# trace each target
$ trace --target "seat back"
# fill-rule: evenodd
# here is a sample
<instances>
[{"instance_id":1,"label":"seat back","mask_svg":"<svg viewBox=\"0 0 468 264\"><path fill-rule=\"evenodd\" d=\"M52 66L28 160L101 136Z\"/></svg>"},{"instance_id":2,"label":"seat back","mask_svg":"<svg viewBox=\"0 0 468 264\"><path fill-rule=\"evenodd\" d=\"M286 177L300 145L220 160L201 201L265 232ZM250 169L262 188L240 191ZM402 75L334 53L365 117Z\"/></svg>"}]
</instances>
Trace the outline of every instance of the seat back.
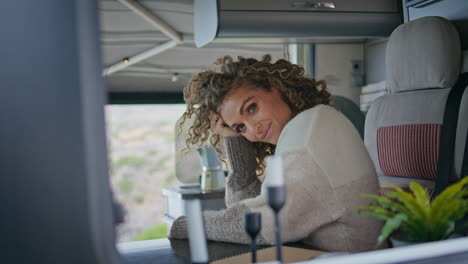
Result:
<instances>
[{"instance_id":1,"label":"seat back","mask_svg":"<svg viewBox=\"0 0 468 264\"><path fill-rule=\"evenodd\" d=\"M387 191L386 182L405 188L410 181L415 181L426 187L432 192L437 178L437 164L439 157L440 138L446 102L449 93L459 77L461 62L461 52L459 35L454 26L448 21L439 17L424 17L399 26L391 35L387 45L386 56L387 81L389 93L379 98L373 102L366 116L365 133L365 143L376 168L383 193ZM460 111L456 145L463 143L462 137L466 137L466 121L468 97L466 91L460 110L466 109L464 113ZM463 149L455 149L455 160L461 160ZM461 166L461 161L458 168L454 168L454 173L449 177L456 179Z\"/></svg>"},{"instance_id":2,"label":"seat back","mask_svg":"<svg viewBox=\"0 0 468 264\"><path fill-rule=\"evenodd\" d=\"M341 96L334 95L333 97L332 95L332 100L335 107L339 110L350 120L357 130L362 138L364 137L364 129L365 117L363 113L361 111L358 105L357 105L351 100L345 97Z\"/></svg>"}]
</instances>

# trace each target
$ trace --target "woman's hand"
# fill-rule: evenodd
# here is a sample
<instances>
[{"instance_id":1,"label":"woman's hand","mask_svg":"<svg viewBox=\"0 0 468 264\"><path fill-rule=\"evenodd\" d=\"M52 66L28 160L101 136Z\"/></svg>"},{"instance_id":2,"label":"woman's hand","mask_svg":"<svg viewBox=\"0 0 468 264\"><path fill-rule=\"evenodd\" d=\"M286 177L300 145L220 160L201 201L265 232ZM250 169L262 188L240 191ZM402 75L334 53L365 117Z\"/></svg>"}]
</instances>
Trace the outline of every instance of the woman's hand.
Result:
<instances>
[{"instance_id":1,"label":"woman's hand","mask_svg":"<svg viewBox=\"0 0 468 264\"><path fill-rule=\"evenodd\" d=\"M182 239L186 239L188 238L188 234L187 221L185 216L181 216L174 221L171 227L171 229L168 235L168 238Z\"/></svg>"},{"instance_id":2,"label":"woman's hand","mask_svg":"<svg viewBox=\"0 0 468 264\"><path fill-rule=\"evenodd\" d=\"M211 113L210 118L210 125L211 129L214 133L224 137L232 137L239 136L241 135L236 132L224 122L220 115L213 113Z\"/></svg>"}]
</instances>

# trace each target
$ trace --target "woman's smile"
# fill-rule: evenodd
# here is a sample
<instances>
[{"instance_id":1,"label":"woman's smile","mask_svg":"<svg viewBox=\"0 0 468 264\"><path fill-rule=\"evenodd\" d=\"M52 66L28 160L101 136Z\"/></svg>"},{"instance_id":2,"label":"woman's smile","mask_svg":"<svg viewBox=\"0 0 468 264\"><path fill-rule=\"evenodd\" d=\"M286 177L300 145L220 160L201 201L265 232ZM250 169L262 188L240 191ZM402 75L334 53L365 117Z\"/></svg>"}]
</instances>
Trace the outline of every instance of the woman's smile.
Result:
<instances>
[{"instance_id":1,"label":"woman's smile","mask_svg":"<svg viewBox=\"0 0 468 264\"><path fill-rule=\"evenodd\" d=\"M265 139L271 127L271 122L268 128L267 128L262 137L262 139Z\"/></svg>"}]
</instances>

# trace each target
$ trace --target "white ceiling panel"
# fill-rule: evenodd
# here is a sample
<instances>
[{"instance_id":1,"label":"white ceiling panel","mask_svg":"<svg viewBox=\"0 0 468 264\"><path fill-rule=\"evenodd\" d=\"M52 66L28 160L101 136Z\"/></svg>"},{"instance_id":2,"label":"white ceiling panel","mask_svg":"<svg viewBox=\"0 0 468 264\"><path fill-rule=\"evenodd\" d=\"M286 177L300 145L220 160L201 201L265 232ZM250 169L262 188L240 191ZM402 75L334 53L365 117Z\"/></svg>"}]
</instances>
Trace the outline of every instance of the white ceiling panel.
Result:
<instances>
[{"instance_id":1,"label":"white ceiling panel","mask_svg":"<svg viewBox=\"0 0 468 264\"><path fill-rule=\"evenodd\" d=\"M168 24L176 31L182 34L184 43L155 55L105 77L108 90L112 92L128 92L151 91L161 92L168 91L181 91L191 76L201 70L208 68L214 60L225 55L251 57L259 58L267 53L271 54L275 60L283 57L283 44L229 44L219 43L210 44L202 48L196 48L193 42L193 0L149 0L137 2ZM99 8L101 23L101 47L104 67L109 67L114 64L148 50L170 39L143 18L128 8L117 0L101 0ZM174 73L178 75L176 81L172 81Z\"/></svg>"}]
</instances>

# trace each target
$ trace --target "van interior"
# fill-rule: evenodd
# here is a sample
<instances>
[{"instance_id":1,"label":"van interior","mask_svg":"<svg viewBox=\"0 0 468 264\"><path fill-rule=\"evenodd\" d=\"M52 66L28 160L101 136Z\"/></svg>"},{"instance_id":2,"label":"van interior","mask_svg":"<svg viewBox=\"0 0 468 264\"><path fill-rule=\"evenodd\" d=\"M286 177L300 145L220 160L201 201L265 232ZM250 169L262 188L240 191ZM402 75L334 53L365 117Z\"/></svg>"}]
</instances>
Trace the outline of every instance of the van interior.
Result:
<instances>
[{"instance_id":1,"label":"van interior","mask_svg":"<svg viewBox=\"0 0 468 264\"><path fill-rule=\"evenodd\" d=\"M224 55L260 58L269 53L274 60L286 59L303 67L307 76L325 81L333 97L333 104L352 122L365 144L376 169L383 195L389 191L387 182L406 189L411 181L419 183L434 197L468 174L468 91L468 2L464 0L341 0L325 1L303 0L44 0L24 0L0 2L2 77L0 146L1 198L3 202L1 233L1 263L129 263L196 263L197 248L186 241L167 239L167 233L176 218L187 214L186 205L195 200L200 200L201 210L220 210L225 208L223 183L227 168L209 147L183 152L187 127L178 132L178 121L185 109L183 88L193 76ZM457 238L359 253L331 252L326 256L296 263L465 263L468 258L467 229ZM249 246L202 240L196 243L206 243L208 263L249 252ZM207 190L203 169L208 164L222 167L214 189ZM154 236L156 222L162 237Z\"/></svg>"}]
</instances>

